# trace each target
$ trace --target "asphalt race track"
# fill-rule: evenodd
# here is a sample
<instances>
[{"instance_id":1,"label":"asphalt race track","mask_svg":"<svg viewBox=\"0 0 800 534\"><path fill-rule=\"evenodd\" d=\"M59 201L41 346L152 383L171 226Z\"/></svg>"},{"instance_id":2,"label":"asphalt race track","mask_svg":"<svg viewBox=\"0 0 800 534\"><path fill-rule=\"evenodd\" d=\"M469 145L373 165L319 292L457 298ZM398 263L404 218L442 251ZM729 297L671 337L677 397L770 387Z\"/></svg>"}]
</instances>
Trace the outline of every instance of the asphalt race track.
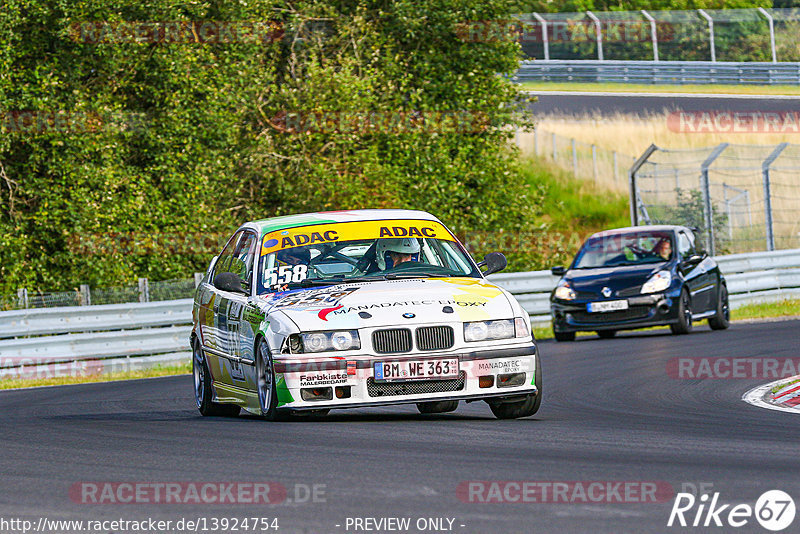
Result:
<instances>
[{"instance_id":1,"label":"asphalt race track","mask_svg":"<svg viewBox=\"0 0 800 534\"><path fill-rule=\"evenodd\" d=\"M768 379L680 380L667 375L667 361L680 356L797 357L799 320L733 325L729 331L711 332L704 323L688 336L673 336L660 331L627 334L607 341L591 336L573 343L541 342L545 397L539 414L525 420L497 421L484 403L464 404L453 414L422 416L411 406L340 412L316 421L269 423L256 418L202 418L193 406L191 376L0 392L0 517L85 519L277 516L281 532L344 533L347 517L411 517L454 517L452 533L597 532L654 532L698 530L666 527L674 495L659 503L481 503L460 501L455 491L462 481L662 481L678 492L686 483L720 492L720 502L753 503L768 489L783 489L797 500L800 495L800 417L754 407L740 400L744 392ZM305 496L304 486L325 485L315 502L286 502L278 505L114 504L81 504L70 499L69 487L81 482L270 481L287 487L290 500ZM765 532L754 519L736 532ZM709 530L728 533L730 527Z\"/></svg>"},{"instance_id":2,"label":"asphalt race track","mask_svg":"<svg viewBox=\"0 0 800 534\"><path fill-rule=\"evenodd\" d=\"M800 112L800 97L795 96L729 95L715 95L647 93L588 93L539 91L529 93L538 97L538 101L532 105L532 111L538 115L585 115L610 116L621 114L647 115L669 113L674 111L757 112Z\"/></svg>"}]
</instances>

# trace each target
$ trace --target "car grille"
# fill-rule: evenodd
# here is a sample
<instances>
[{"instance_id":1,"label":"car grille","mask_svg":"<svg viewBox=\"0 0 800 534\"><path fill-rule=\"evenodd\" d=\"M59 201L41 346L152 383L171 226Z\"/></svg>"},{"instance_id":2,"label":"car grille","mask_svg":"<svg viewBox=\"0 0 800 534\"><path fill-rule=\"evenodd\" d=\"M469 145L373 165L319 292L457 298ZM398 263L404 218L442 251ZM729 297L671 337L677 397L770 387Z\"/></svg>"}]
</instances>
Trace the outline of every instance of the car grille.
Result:
<instances>
[{"instance_id":1,"label":"car grille","mask_svg":"<svg viewBox=\"0 0 800 534\"><path fill-rule=\"evenodd\" d=\"M378 330L373 333L372 338L373 347L376 353L383 354L410 352L412 347L412 337L410 329L387 329L385 330Z\"/></svg>"},{"instance_id":2,"label":"car grille","mask_svg":"<svg viewBox=\"0 0 800 534\"><path fill-rule=\"evenodd\" d=\"M425 351L449 349L454 345L454 333L452 328L448 326L433 326L431 327L421 327L416 330L416 344L418 349Z\"/></svg>"},{"instance_id":3,"label":"car grille","mask_svg":"<svg viewBox=\"0 0 800 534\"><path fill-rule=\"evenodd\" d=\"M466 373L461 371L458 379L438 380L424 380L400 382L375 382L373 378L367 378L367 390L370 397L425 394L441 392L450 392L463 390L465 385Z\"/></svg>"},{"instance_id":4,"label":"car grille","mask_svg":"<svg viewBox=\"0 0 800 534\"><path fill-rule=\"evenodd\" d=\"M633 320L647 317L651 306L641 305L632 306L625 310L621 310L609 312L591 313L584 311L580 311L570 312L575 322L585 324L601 324L620 321Z\"/></svg>"}]
</instances>

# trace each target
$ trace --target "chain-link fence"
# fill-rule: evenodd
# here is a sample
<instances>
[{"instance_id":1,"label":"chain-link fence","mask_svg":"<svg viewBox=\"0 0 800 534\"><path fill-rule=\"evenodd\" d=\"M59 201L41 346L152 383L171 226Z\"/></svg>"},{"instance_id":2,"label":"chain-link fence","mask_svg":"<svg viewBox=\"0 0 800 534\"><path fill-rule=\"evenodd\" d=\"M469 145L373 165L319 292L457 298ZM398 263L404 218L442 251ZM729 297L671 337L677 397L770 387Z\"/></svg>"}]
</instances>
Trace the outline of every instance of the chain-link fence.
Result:
<instances>
[{"instance_id":1,"label":"chain-link fence","mask_svg":"<svg viewBox=\"0 0 800 534\"><path fill-rule=\"evenodd\" d=\"M628 192L628 171L636 158L632 156L560 135L538 128L530 133L517 132L515 140L523 155L532 154L545 159L572 173L577 178L593 182L607 188Z\"/></svg>"},{"instance_id":2,"label":"chain-link fence","mask_svg":"<svg viewBox=\"0 0 800 534\"><path fill-rule=\"evenodd\" d=\"M523 51L528 58L540 60L602 60L703 61L743 62L748 61L800 61L800 8L763 9L751 9L632 11L517 14L517 30Z\"/></svg>"},{"instance_id":3,"label":"chain-link fence","mask_svg":"<svg viewBox=\"0 0 800 534\"><path fill-rule=\"evenodd\" d=\"M671 150L651 146L631 169L632 219L639 224L679 224L698 228L702 243L711 254L737 253L800 247L800 145L784 143L776 146L723 144L717 146L699 149Z\"/></svg>"},{"instance_id":4,"label":"chain-link fence","mask_svg":"<svg viewBox=\"0 0 800 534\"><path fill-rule=\"evenodd\" d=\"M39 292L20 287L16 295L0 295L0 310L94 305L157 301L190 298L194 296L196 286L202 274L196 273L194 279L178 279L159 281L150 281L145 278L140 278L136 286L127 286L96 288L92 288L87 285L82 285L73 291L55 292Z\"/></svg>"}]
</instances>

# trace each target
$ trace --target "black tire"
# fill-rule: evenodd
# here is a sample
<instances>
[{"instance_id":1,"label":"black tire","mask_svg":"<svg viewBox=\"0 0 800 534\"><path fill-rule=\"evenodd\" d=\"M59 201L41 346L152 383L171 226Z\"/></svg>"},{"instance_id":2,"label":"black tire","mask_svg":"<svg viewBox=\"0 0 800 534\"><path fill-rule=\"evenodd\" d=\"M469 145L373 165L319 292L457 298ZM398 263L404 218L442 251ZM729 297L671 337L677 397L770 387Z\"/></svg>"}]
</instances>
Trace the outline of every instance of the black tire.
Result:
<instances>
[{"instance_id":1,"label":"black tire","mask_svg":"<svg viewBox=\"0 0 800 534\"><path fill-rule=\"evenodd\" d=\"M278 403L276 382L273 364L270 352L268 346L264 340L260 339L257 344L255 353L256 361L256 370L257 390L259 403L259 407L262 417L270 421L276 421L284 419L286 415L283 411L277 410Z\"/></svg>"},{"instance_id":2,"label":"black tire","mask_svg":"<svg viewBox=\"0 0 800 534\"><path fill-rule=\"evenodd\" d=\"M597 333L597 334L600 338L605 339L609 339L614 338L617 332L616 330L600 330L595 332Z\"/></svg>"},{"instance_id":3,"label":"black tire","mask_svg":"<svg viewBox=\"0 0 800 534\"><path fill-rule=\"evenodd\" d=\"M718 297L716 314L709 319L708 322L711 329L716 330L723 330L728 328L730 323L729 295L726 285L722 284L718 293Z\"/></svg>"},{"instance_id":4,"label":"black tire","mask_svg":"<svg viewBox=\"0 0 800 534\"><path fill-rule=\"evenodd\" d=\"M428 414L445 413L455 411L458 407L459 401L455 400L453 401L444 401L422 402L416 404L418 411L423 414Z\"/></svg>"},{"instance_id":5,"label":"black tire","mask_svg":"<svg viewBox=\"0 0 800 534\"><path fill-rule=\"evenodd\" d=\"M679 298L678 315L678 322L669 326L673 334L680 335L690 334L692 327L692 318L691 303L688 291L683 287Z\"/></svg>"},{"instance_id":6,"label":"black tire","mask_svg":"<svg viewBox=\"0 0 800 534\"><path fill-rule=\"evenodd\" d=\"M492 412L497 419L513 419L531 416L538 412L541 404L542 394L542 375L539 355L537 353L535 361L536 368L535 369L536 374L534 382L537 388L537 394L527 395L525 399L516 402L496 403L490 403L489 405Z\"/></svg>"},{"instance_id":7,"label":"black tire","mask_svg":"<svg viewBox=\"0 0 800 534\"><path fill-rule=\"evenodd\" d=\"M570 342L575 340L576 334L575 332L560 332L554 329L554 336L557 342Z\"/></svg>"},{"instance_id":8,"label":"black tire","mask_svg":"<svg viewBox=\"0 0 800 534\"><path fill-rule=\"evenodd\" d=\"M239 415L241 409L239 405L217 403L212 401L212 387L210 374L206 360L201 346L199 341L196 338L193 343L193 370L195 397L197 407L200 413L204 416L215 416L234 417Z\"/></svg>"}]
</instances>

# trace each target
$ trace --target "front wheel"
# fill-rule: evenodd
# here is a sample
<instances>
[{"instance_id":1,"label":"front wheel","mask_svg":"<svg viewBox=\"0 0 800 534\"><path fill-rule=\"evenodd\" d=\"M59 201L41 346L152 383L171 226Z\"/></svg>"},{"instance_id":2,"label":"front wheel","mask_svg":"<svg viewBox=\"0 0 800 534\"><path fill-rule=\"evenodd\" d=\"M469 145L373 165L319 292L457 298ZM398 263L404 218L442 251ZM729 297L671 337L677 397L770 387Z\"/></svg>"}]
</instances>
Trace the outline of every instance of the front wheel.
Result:
<instances>
[{"instance_id":1,"label":"front wheel","mask_svg":"<svg viewBox=\"0 0 800 534\"><path fill-rule=\"evenodd\" d=\"M682 335L690 333L692 329L692 317L691 304L689 294L685 287L683 288L679 297L678 318L678 322L669 326L673 334Z\"/></svg>"},{"instance_id":2,"label":"front wheel","mask_svg":"<svg viewBox=\"0 0 800 534\"><path fill-rule=\"evenodd\" d=\"M275 421L279 419L280 413L277 408L278 402L275 375L271 355L266 342L262 339L258 344L256 351L256 365L258 397L261 414L264 418L271 421Z\"/></svg>"},{"instance_id":3,"label":"front wheel","mask_svg":"<svg viewBox=\"0 0 800 534\"><path fill-rule=\"evenodd\" d=\"M729 299L727 287L724 284L720 286L716 311L716 314L707 320L712 330L721 330L729 328L730 318Z\"/></svg>"},{"instance_id":4,"label":"front wheel","mask_svg":"<svg viewBox=\"0 0 800 534\"><path fill-rule=\"evenodd\" d=\"M232 417L237 416L240 412L240 408L238 405L217 403L212 401L212 389L210 373L199 340L196 339L193 344L193 367L194 389L196 404L199 411L203 416L223 416Z\"/></svg>"},{"instance_id":5,"label":"front wheel","mask_svg":"<svg viewBox=\"0 0 800 534\"><path fill-rule=\"evenodd\" d=\"M539 355L537 354L535 360L535 384L537 388L537 393L528 395L522 400L514 402L498 403L494 403L490 404L490 409L497 419L513 419L531 416L538 412L541 404L542 394L542 375Z\"/></svg>"}]
</instances>

